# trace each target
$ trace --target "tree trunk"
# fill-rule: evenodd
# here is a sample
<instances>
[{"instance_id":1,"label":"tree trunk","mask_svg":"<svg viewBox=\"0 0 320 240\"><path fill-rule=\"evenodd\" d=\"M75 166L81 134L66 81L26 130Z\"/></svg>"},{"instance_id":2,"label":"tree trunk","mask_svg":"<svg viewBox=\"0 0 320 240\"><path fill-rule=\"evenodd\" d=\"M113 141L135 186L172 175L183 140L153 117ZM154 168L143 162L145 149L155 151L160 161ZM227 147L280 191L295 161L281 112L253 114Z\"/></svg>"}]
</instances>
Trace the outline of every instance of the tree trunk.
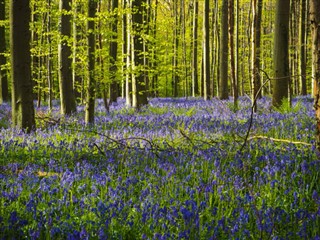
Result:
<instances>
[{"instance_id":1,"label":"tree trunk","mask_svg":"<svg viewBox=\"0 0 320 240\"><path fill-rule=\"evenodd\" d=\"M158 58L157 54L156 43L153 43L152 52L152 63L151 67L153 72L152 83L152 96L154 97L158 97L158 68L157 70L158 64ZM157 37L157 21L158 15L157 11L158 7L158 0L155 0L155 4L153 12L153 38L156 39Z\"/></svg>"},{"instance_id":2,"label":"tree trunk","mask_svg":"<svg viewBox=\"0 0 320 240\"><path fill-rule=\"evenodd\" d=\"M198 0L194 0L194 4L193 21L193 37L192 60L192 96L194 97L199 94L198 79L198 18L199 8L199 4Z\"/></svg>"},{"instance_id":3,"label":"tree trunk","mask_svg":"<svg viewBox=\"0 0 320 240\"><path fill-rule=\"evenodd\" d=\"M273 93L272 103L274 107L279 107L284 99L288 99L288 90L290 78L289 65L289 47L288 49L289 41L289 26L290 4L290 0L277 0L276 5L276 17L274 37L274 53L273 57L274 67Z\"/></svg>"},{"instance_id":4,"label":"tree trunk","mask_svg":"<svg viewBox=\"0 0 320 240\"><path fill-rule=\"evenodd\" d=\"M112 38L110 42L109 54L110 58L110 64L109 73L111 78L110 91L110 103L115 102L117 102L117 100L119 89L119 84L116 78L117 71L117 67L116 63L117 59L117 51L118 47L117 40L117 35L118 29L117 31L118 19L118 13L117 15L118 9L118 0L112 0L111 3L111 10L113 18L112 19L111 29L112 31Z\"/></svg>"},{"instance_id":5,"label":"tree trunk","mask_svg":"<svg viewBox=\"0 0 320 240\"><path fill-rule=\"evenodd\" d=\"M88 3L88 12L87 29L88 35L87 39L88 45L88 67L89 75L87 81L87 90L86 103L85 120L86 124L94 124L95 92L95 35L94 31L95 27L95 19L94 19L96 15L97 3L95 0L89 0Z\"/></svg>"},{"instance_id":6,"label":"tree trunk","mask_svg":"<svg viewBox=\"0 0 320 240\"><path fill-rule=\"evenodd\" d=\"M7 102L9 99L8 83L7 74L7 70L5 69L6 59L5 55L6 49L5 27L4 25L0 25L0 104L3 102ZM0 21L4 21L5 19L5 0L0 0Z\"/></svg>"},{"instance_id":7,"label":"tree trunk","mask_svg":"<svg viewBox=\"0 0 320 240\"><path fill-rule=\"evenodd\" d=\"M252 21L252 30L251 57L251 66L252 70L251 73L252 95L252 101L254 104L254 110L256 113L257 107L255 101L256 98L261 98L261 91L259 91L261 87L261 82L259 68L260 70L260 51L261 33L261 29L262 7L262 0L253 0L252 3L253 20Z\"/></svg>"},{"instance_id":8,"label":"tree trunk","mask_svg":"<svg viewBox=\"0 0 320 240\"><path fill-rule=\"evenodd\" d=\"M72 76L73 87L75 95L76 103L80 98L82 103L84 99L81 99L81 92L83 91L81 88L83 79L80 74L81 72L81 65L79 64L78 49L80 46L81 35L80 34L81 30L79 26L78 27L79 16L81 13L81 8L80 4L76 1L73 1L74 5L73 18L73 30L72 28L73 34L73 51L72 55L73 55L72 59L73 63Z\"/></svg>"},{"instance_id":9,"label":"tree trunk","mask_svg":"<svg viewBox=\"0 0 320 240\"><path fill-rule=\"evenodd\" d=\"M230 54L231 80L233 92L234 102L234 106L236 110L237 108L238 92L238 88L236 76L235 71L235 63L234 36L234 0L229 0L229 8L228 12L229 24L229 35L230 41L229 39L230 45Z\"/></svg>"},{"instance_id":10,"label":"tree trunk","mask_svg":"<svg viewBox=\"0 0 320 240\"><path fill-rule=\"evenodd\" d=\"M299 30L300 38L300 59L299 63L300 71L300 88L301 86L300 93L302 95L306 95L307 93L306 73L307 58L306 57L306 7L307 1L305 0L301 0L300 11L300 32Z\"/></svg>"},{"instance_id":11,"label":"tree trunk","mask_svg":"<svg viewBox=\"0 0 320 240\"><path fill-rule=\"evenodd\" d=\"M127 11L127 14L124 14L124 18L123 21L125 22L124 29L126 30L124 33L124 37L126 37L126 87L126 105L128 106L132 106L132 75L131 73L132 69L132 65L131 56L132 58L131 49L131 42L132 37L131 36L132 20L132 16L131 12ZM132 4L130 0L124 0L124 7L128 9L131 9Z\"/></svg>"},{"instance_id":12,"label":"tree trunk","mask_svg":"<svg viewBox=\"0 0 320 240\"><path fill-rule=\"evenodd\" d=\"M221 22L221 27L220 48L220 65L219 69L220 73L219 96L220 99L228 99L228 0L224 0L222 1Z\"/></svg>"},{"instance_id":13,"label":"tree trunk","mask_svg":"<svg viewBox=\"0 0 320 240\"><path fill-rule=\"evenodd\" d=\"M316 89L317 91L315 97L315 105L314 103L317 124L316 133L316 146L319 154L320 150L320 86L320 32L320 14L319 16L320 8L320 0L311 0L310 3L310 18L311 26L312 48L312 64L314 76L313 77L314 81L316 84Z\"/></svg>"},{"instance_id":14,"label":"tree trunk","mask_svg":"<svg viewBox=\"0 0 320 240\"><path fill-rule=\"evenodd\" d=\"M13 126L24 129L28 132L32 131L35 127L34 109L33 100L33 90L31 76L31 61L30 46L31 34L29 27L31 17L30 2L29 0L10 0L10 39L11 61L12 97L12 118Z\"/></svg>"},{"instance_id":15,"label":"tree trunk","mask_svg":"<svg viewBox=\"0 0 320 240\"><path fill-rule=\"evenodd\" d=\"M239 19L240 21L239 12L239 0L236 0L235 3L236 3L235 10L235 52L234 59L235 63L234 65L235 71L235 80L237 84L238 91L238 95L240 93L239 84L240 86L239 71Z\"/></svg>"},{"instance_id":16,"label":"tree trunk","mask_svg":"<svg viewBox=\"0 0 320 240\"><path fill-rule=\"evenodd\" d=\"M70 58L72 53L71 51L71 47L68 40L71 36L71 15L67 12L71 11L71 6L72 0L60 0L59 8L61 12L60 25L60 35L61 33L58 52L59 56L59 84L60 90L61 112L64 115L69 115L76 111L76 105L73 88L72 77L72 59Z\"/></svg>"},{"instance_id":17,"label":"tree trunk","mask_svg":"<svg viewBox=\"0 0 320 240\"><path fill-rule=\"evenodd\" d=\"M48 75L47 73L48 91L48 106L51 111L52 107L53 93L53 89L52 71L52 47L51 30L51 0L48 0L47 4L48 8L48 12L47 17L48 18L47 23L47 36L48 48L47 63L47 67Z\"/></svg>"},{"instance_id":18,"label":"tree trunk","mask_svg":"<svg viewBox=\"0 0 320 240\"><path fill-rule=\"evenodd\" d=\"M204 90L203 94L204 98L204 100L209 100L210 98L210 50L209 45L210 41L209 28L209 10L210 12L209 5L209 0L204 0L204 8L203 33L203 61L204 67L203 71L204 77L203 75L204 83L203 81Z\"/></svg>"},{"instance_id":19,"label":"tree trunk","mask_svg":"<svg viewBox=\"0 0 320 240\"><path fill-rule=\"evenodd\" d=\"M174 33L174 41L173 46L174 44L173 55L173 95L174 97L178 97L178 87L179 83L178 64L178 56L179 38L179 23L178 4L178 0L174 1L174 8L173 6L175 22Z\"/></svg>"},{"instance_id":20,"label":"tree trunk","mask_svg":"<svg viewBox=\"0 0 320 240\"><path fill-rule=\"evenodd\" d=\"M134 68L133 75L134 73L133 90L133 107L139 110L142 105L148 104L146 89L145 82L144 83L145 76L143 75L144 71L144 67L143 46L143 12L145 1L143 0L135 0L132 4L133 13L132 18L134 35L133 36L133 48Z\"/></svg>"}]
</instances>

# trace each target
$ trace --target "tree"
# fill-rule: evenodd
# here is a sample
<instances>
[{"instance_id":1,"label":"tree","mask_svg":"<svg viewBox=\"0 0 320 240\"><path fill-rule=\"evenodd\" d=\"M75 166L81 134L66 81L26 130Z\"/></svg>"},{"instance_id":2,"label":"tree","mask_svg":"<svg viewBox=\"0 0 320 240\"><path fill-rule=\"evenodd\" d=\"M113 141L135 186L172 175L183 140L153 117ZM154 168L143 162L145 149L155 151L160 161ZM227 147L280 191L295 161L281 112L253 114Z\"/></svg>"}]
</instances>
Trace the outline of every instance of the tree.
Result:
<instances>
[{"instance_id":1,"label":"tree","mask_svg":"<svg viewBox=\"0 0 320 240\"><path fill-rule=\"evenodd\" d=\"M117 57L117 51L118 47L117 38L117 27L118 23L117 19L118 19L117 15L118 7L118 0L112 0L111 3L111 7L112 15L113 15L111 27L112 31L112 38L110 44L109 52L110 58L110 68L109 70L111 79L110 90L110 103L112 102L116 102L117 100L119 89L119 84L116 79L117 67L116 63Z\"/></svg>"},{"instance_id":2,"label":"tree","mask_svg":"<svg viewBox=\"0 0 320 240\"><path fill-rule=\"evenodd\" d=\"M133 47L132 45L133 51L133 62L134 66L133 73L132 85L133 97L132 104L134 108L139 109L143 105L149 104L148 103L145 82L144 83L145 76L143 75L144 69L143 44L143 9L144 9L143 5L146 4L144 0L136 0L132 2L132 8L133 14L132 13L133 34Z\"/></svg>"},{"instance_id":3,"label":"tree","mask_svg":"<svg viewBox=\"0 0 320 240\"><path fill-rule=\"evenodd\" d=\"M13 126L24 129L28 132L32 131L35 127L35 123L33 99L33 89L31 77L31 62L30 45L31 33L29 29L29 25L31 17L30 0L10 0L10 39L11 61L12 106L12 118Z\"/></svg>"},{"instance_id":4,"label":"tree","mask_svg":"<svg viewBox=\"0 0 320 240\"><path fill-rule=\"evenodd\" d=\"M305 95L307 94L306 72L307 61L306 56L306 38L307 40L306 33L306 11L307 1L305 0L301 0L300 11L300 28L299 32L300 36L300 59L299 63L300 71L300 84L301 88L300 90L300 94Z\"/></svg>"},{"instance_id":5,"label":"tree","mask_svg":"<svg viewBox=\"0 0 320 240\"><path fill-rule=\"evenodd\" d=\"M316 88L315 102L314 102L317 125L316 130L316 146L318 151L320 151L320 18L319 14L320 10L320 0L311 0L310 3L310 19L311 25L312 47L312 65L314 76L313 74L314 83L316 84Z\"/></svg>"},{"instance_id":6,"label":"tree","mask_svg":"<svg viewBox=\"0 0 320 240\"><path fill-rule=\"evenodd\" d=\"M172 83L173 87L173 95L174 97L178 97L178 87L180 79L179 77L178 70L178 58L179 38L180 28L179 23L178 4L179 0L175 0L173 4L174 20L175 25L174 26L174 34L173 39L174 37L173 44L173 57L172 61L173 75Z\"/></svg>"},{"instance_id":7,"label":"tree","mask_svg":"<svg viewBox=\"0 0 320 240\"><path fill-rule=\"evenodd\" d=\"M89 74L87 82L87 91L86 102L85 121L88 125L88 123L92 124L94 123L94 119L95 97L95 35L94 31L95 27L95 19L94 19L96 15L97 4L96 0L89 0L88 3L88 12L87 29L88 35L87 39L88 43L88 68Z\"/></svg>"},{"instance_id":8,"label":"tree","mask_svg":"<svg viewBox=\"0 0 320 240\"><path fill-rule=\"evenodd\" d=\"M198 83L198 20L199 4L198 0L194 0L194 4L193 21L193 36L192 60L192 96L194 97L199 94Z\"/></svg>"},{"instance_id":9,"label":"tree","mask_svg":"<svg viewBox=\"0 0 320 240\"><path fill-rule=\"evenodd\" d=\"M204 3L204 10L203 29L203 60L204 68L203 72L204 76L203 77L204 81L203 86L204 86L204 90L203 94L204 96L204 100L209 100L210 98L210 50L209 46L210 42L209 27L209 10L210 12L209 5L209 0L205 0Z\"/></svg>"},{"instance_id":10,"label":"tree","mask_svg":"<svg viewBox=\"0 0 320 240\"><path fill-rule=\"evenodd\" d=\"M234 103L235 108L237 108L238 92L238 86L236 76L235 59L234 40L234 0L229 0L228 18L229 26L229 30L230 48L230 52L231 78L232 87L233 91Z\"/></svg>"},{"instance_id":11,"label":"tree","mask_svg":"<svg viewBox=\"0 0 320 240\"><path fill-rule=\"evenodd\" d=\"M251 70L252 97L252 101L254 104L254 111L256 111L257 106L256 108L255 98L261 98L261 91L259 91L261 87L261 82L259 70L260 70L260 54L261 32L261 28L262 6L262 0L253 0L252 3L253 20L252 21L252 33L251 38L252 36L251 49L251 64L252 72Z\"/></svg>"},{"instance_id":12,"label":"tree","mask_svg":"<svg viewBox=\"0 0 320 240\"><path fill-rule=\"evenodd\" d=\"M0 24L0 104L5 101L8 101L9 99L8 87L7 72L5 68L6 60L5 54L6 50L6 45L5 30L5 26L4 24ZM5 0L0 0L0 21L4 21L5 19Z\"/></svg>"},{"instance_id":13,"label":"tree","mask_svg":"<svg viewBox=\"0 0 320 240\"><path fill-rule=\"evenodd\" d=\"M123 15L123 40L126 44L124 47L123 51L126 55L126 82L125 87L126 91L126 105L128 106L132 106L132 87L131 76L130 71L132 67L131 54L131 42L132 37L131 36L132 18L132 14L128 10L132 8L132 4L130 0L123 0L123 8L127 10L127 12L128 13Z\"/></svg>"},{"instance_id":14,"label":"tree","mask_svg":"<svg viewBox=\"0 0 320 240\"><path fill-rule=\"evenodd\" d=\"M273 55L274 69L274 80L272 81L273 85L273 93L272 102L273 106L278 107L280 106L283 100L288 98L288 88L290 79L289 64L289 27L290 5L290 0L276 0L276 16L274 36L274 51Z\"/></svg>"},{"instance_id":15,"label":"tree","mask_svg":"<svg viewBox=\"0 0 320 240\"><path fill-rule=\"evenodd\" d=\"M228 99L228 0L223 0L222 2L221 17L221 27L220 48L220 65L219 69L220 73L219 96L220 99Z\"/></svg>"},{"instance_id":16,"label":"tree","mask_svg":"<svg viewBox=\"0 0 320 240\"><path fill-rule=\"evenodd\" d=\"M69 115L76 111L76 103L73 89L73 85L72 81L73 79L72 74L72 70L71 47L69 43L69 39L71 38L71 17L70 13L72 0L60 0L59 7L61 15L60 20L60 40L58 53L59 55L59 84L60 90L61 112L64 115Z\"/></svg>"}]
</instances>

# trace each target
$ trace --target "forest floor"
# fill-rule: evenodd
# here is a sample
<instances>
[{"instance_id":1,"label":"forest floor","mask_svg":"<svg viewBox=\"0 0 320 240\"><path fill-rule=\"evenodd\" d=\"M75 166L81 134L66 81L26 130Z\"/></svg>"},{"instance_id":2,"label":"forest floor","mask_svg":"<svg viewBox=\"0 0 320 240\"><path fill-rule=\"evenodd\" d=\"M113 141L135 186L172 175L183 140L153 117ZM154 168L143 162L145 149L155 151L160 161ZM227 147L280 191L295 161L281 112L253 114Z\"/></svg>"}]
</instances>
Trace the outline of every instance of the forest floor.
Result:
<instances>
[{"instance_id":1,"label":"forest floor","mask_svg":"<svg viewBox=\"0 0 320 240\"><path fill-rule=\"evenodd\" d=\"M102 101L97 101L95 126L84 125L84 108L79 106L77 113L67 118L60 118L58 102L50 112L47 107L36 108L37 130L28 135L19 130L10 128L10 106L6 104L0 105L0 239L320 239L320 163L314 147L315 124L312 97L295 97L292 108L285 104L278 110L272 109L270 99L266 97L258 101L258 111L252 115L250 100L242 96L239 101L239 109L234 109L232 100L175 99L167 98L151 99L149 105L142 108L139 112L126 108L123 100L111 106L109 114L105 112Z\"/></svg>"}]
</instances>

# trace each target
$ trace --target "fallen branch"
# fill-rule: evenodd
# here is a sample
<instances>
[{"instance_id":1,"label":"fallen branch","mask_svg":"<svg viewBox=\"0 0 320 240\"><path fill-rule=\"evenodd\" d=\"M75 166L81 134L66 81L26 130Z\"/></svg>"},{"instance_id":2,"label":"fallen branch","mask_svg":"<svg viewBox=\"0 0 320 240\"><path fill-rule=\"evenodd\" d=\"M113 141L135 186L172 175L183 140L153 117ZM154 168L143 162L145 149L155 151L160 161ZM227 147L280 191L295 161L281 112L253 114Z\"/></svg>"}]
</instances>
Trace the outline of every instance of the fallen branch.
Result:
<instances>
[{"instance_id":1,"label":"fallen branch","mask_svg":"<svg viewBox=\"0 0 320 240\"><path fill-rule=\"evenodd\" d=\"M253 136L248 138L248 140L259 139L264 139L269 140L275 142L279 142L295 144L303 145L307 146L311 146L314 145L309 143L298 141L294 141L286 139L279 139L265 136L259 135L255 136Z\"/></svg>"}]
</instances>

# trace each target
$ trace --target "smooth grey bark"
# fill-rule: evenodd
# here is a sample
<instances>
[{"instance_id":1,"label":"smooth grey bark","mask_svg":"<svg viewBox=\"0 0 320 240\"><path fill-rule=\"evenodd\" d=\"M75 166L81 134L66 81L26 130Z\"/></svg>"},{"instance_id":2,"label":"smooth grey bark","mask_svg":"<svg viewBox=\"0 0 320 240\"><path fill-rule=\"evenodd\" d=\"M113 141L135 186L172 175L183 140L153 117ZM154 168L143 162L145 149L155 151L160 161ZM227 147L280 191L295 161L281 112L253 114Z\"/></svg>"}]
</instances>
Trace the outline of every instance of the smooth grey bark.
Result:
<instances>
[{"instance_id":1,"label":"smooth grey bark","mask_svg":"<svg viewBox=\"0 0 320 240\"><path fill-rule=\"evenodd\" d=\"M76 103L73 89L72 66L72 61L71 57L72 53L70 43L69 45L69 40L71 37L71 15L66 13L71 12L71 6L72 0L60 0L59 7L61 12L60 23L60 40L58 49L59 65L59 86L60 90L61 112L64 115L69 115L76 111Z\"/></svg>"},{"instance_id":2,"label":"smooth grey bark","mask_svg":"<svg viewBox=\"0 0 320 240\"><path fill-rule=\"evenodd\" d=\"M180 34L178 7L178 0L175 0L173 4L174 17L175 21L173 47L173 59L172 63L173 73L172 79L173 78L172 82L173 88L173 95L174 97L178 97L178 87L180 79L179 77L178 70L178 58L179 38L179 32Z\"/></svg>"},{"instance_id":3,"label":"smooth grey bark","mask_svg":"<svg viewBox=\"0 0 320 240\"><path fill-rule=\"evenodd\" d=\"M31 34L29 27L31 17L30 0L10 0L10 39L11 61L11 73L12 95L12 118L13 126L24 129L29 132L35 129L35 117L33 101L33 89L31 75L31 59L30 46Z\"/></svg>"},{"instance_id":4,"label":"smooth grey bark","mask_svg":"<svg viewBox=\"0 0 320 240\"><path fill-rule=\"evenodd\" d=\"M203 84L204 90L203 92L204 100L209 100L211 95L210 90L210 44L210 36L209 31L210 33L209 24L209 10L210 12L209 5L209 0L204 0L204 9L203 14L204 12L203 18L204 16L203 23L203 65L204 69L203 70L203 77L204 81Z\"/></svg>"},{"instance_id":5,"label":"smooth grey bark","mask_svg":"<svg viewBox=\"0 0 320 240\"><path fill-rule=\"evenodd\" d=\"M301 0L300 11L300 26L299 30L300 40L300 57L299 61L300 75L300 87L301 85L300 93L301 95L305 95L307 94L307 90L306 71L307 61L306 46L307 40L306 42L307 37L306 28L306 11L307 1L305 0Z\"/></svg>"},{"instance_id":6,"label":"smooth grey bark","mask_svg":"<svg viewBox=\"0 0 320 240\"><path fill-rule=\"evenodd\" d=\"M95 84L96 86L95 79L95 35L94 31L95 27L95 19L94 19L96 15L97 3L95 0L89 0L88 3L88 9L87 32L88 35L87 38L88 47L87 51L88 59L88 67L89 75L87 81L86 107L85 108L85 123L88 124L94 124L94 120L95 96Z\"/></svg>"},{"instance_id":7,"label":"smooth grey bark","mask_svg":"<svg viewBox=\"0 0 320 240\"><path fill-rule=\"evenodd\" d=\"M256 112L257 108L255 99L257 98L261 98L261 94L260 87L261 89L260 67L260 56L261 34L261 29L262 7L262 0L253 0L252 3L253 20L252 21L252 31L251 38L252 36L251 49L251 77L252 95L251 97L254 104L254 111Z\"/></svg>"},{"instance_id":8,"label":"smooth grey bark","mask_svg":"<svg viewBox=\"0 0 320 240\"><path fill-rule=\"evenodd\" d=\"M194 0L194 4L193 21L193 37L192 42L193 40L192 57L192 96L194 97L199 94L198 79L198 18L199 8L199 4L198 0Z\"/></svg>"},{"instance_id":9,"label":"smooth grey bark","mask_svg":"<svg viewBox=\"0 0 320 240\"><path fill-rule=\"evenodd\" d=\"M7 102L9 99L8 81L7 72L5 68L5 65L7 61L5 56L6 50L6 43L5 26L1 24L0 29L0 104L3 102ZM0 0L0 21L4 21L5 19L5 0Z\"/></svg>"},{"instance_id":10,"label":"smooth grey bark","mask_svg":"<svg viewBox=\"0 0 320 240\"><path fill-rule=\"evenodd\" d=\"M83 89L80 88L83 84L83 78L81 75L81 70L82 66L79 63L80 60L78 56L81 38L81 29L78 24L79 19L79 15L81 15L81 5L76 1L74 1L73 12L72 18L73 18L72 26L73 38L73 45L72 60L73 64L72 73L72 78L74 93L76 101L77 102L80 98L80 102L82 103L84 102Z\"/></svg>"},{"instance_id":11,"label":"smooth grey bark","mask_svg":"<svg viewBox=\"0 0 320 240\"><path fill-rule=\"evenodd\" d=\"M48 106L51 111L52 107L53 93L53 88L52 69L52 41L51 34L47 34L48 50L47 63L47 67L48 75L47 73L48 91ZM47 5L48 3L48 10L47 19L48 17L47 24L47 33L50 33L51 31L51 0L48 0Z\"/></svg>"},{"instance_id":12,"label":"smooth grey bark","mask_svg":"<svg viewBox=\"0 0 320 240\"><path fill-rule=\"evenodd\" d=\"M219 78L219 98L223 100L224 99L228 99L228 0L223 0L222 2L221 17L221 31L220 44L220 53Z\"/></svg>"},{"instance_id":13,"label":"smooth grey bark","mask_svg":"<svg viewBox=\"0 0 320 240\"><path fill-rule=\"evenodd\" d=\"M310 0L310 19L311 27L312 49L312 58L313 78L315 86L314 90L316 90L314 105L317 125L316 123L316 145L318 153L319 155L320 149L320 14L319 16L320 8L320 0Z\"/></svg>"},{"instance_id":14,"label":"smooth grey bark","mask_svg":"<svg viewBox=\"0 0 320 240\"><path fill-rule=\"evenodd\" d=\"M230 68L231 78L232 88L234 100L234 108L237 109L238 101L238 85L236 77L235 68L235 58L234 39L234 0L229 0L228 13L229 36L230 56Z\"/></svg>"},{"instance_id":15,"label":"smooth grey bark","mask_svg":"<svg viewBox=\"0 0 320 240\"><path fill-rule=\"evenodd\" d=\"M273 57L274 79L272 82L273 86L273 90L272 105L278 107L281 105L283 100L289 97L288 90L290 78L289 63L289 27L290 5L290 0L276 0L276 16L274 38L274 42Z\"/></svg>"},{"instance_id":16,"label":"smooth grey bark","mask_svg":"<svg viewBox=\"0 0 320 240\"><path fill-rule=\"evenodd\" d=\"M118 0L112 0L111 2L112 22L111 26L112 34L112 38L110 42L109 54L110 58L110 66L109 70L111 79L110 88L110 103L115 102L117 102L117 98L119 95L119 84L116 78L117 71L117 67L116 63L117 59L117 52L118 46L117 35L118 31L117 27L118 23L118 18L117 14L118 10Z\"/></svg>"},{"instance_id":17,"label":"smooth grey bark","mask_svg":"<svg viewBox=\"0 0 320 240\"><path fill-rule=\"evenodd\" d=\"M133 72L134 76L133 87L132 86L133 92L133 100L132 104L135 109L139 110L143 104L144 105L148 104L146 89L145 83L144 81L145 77L143 73L145 68L144 64L143 49L143 14L144 4L146 4L144 0L136 0L132 2L133 15L132 16L133 38L133 44L132 49L133 47L134 68Z\"/></svg>"}]
</instances>

